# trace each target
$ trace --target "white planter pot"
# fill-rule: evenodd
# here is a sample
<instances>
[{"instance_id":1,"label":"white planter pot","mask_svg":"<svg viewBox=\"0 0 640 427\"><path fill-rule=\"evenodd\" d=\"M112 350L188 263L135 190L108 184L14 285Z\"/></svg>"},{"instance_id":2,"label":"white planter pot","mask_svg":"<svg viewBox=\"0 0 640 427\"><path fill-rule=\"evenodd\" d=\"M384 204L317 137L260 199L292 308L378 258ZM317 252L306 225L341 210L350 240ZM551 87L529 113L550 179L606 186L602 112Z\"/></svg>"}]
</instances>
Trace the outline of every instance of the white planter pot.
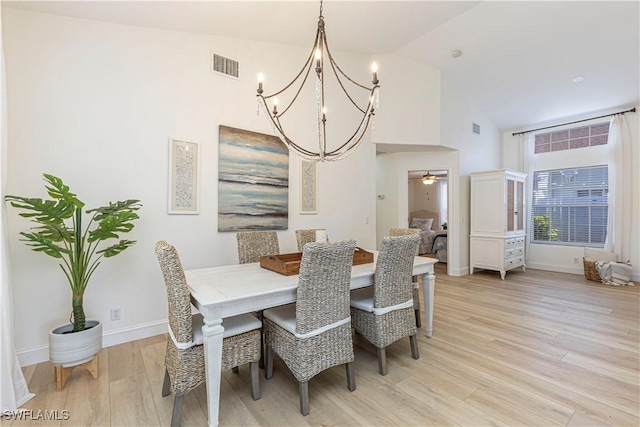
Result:
<instances>
[{"instance_id":1,"label":"white planter pot","mask_svg":"<svg viewBox=\"0 0 640 427\"><path fill-rule=\"evenodd\" d=\"M50 361L55 365L61 365L64 367L76 366L91 360L102 348L102 325L100 321L92 320L87 320L85 330L80 332L70 333L74 326L70 323L52 329L49 334L49 347Z\"/></svg>"}]
</instances>

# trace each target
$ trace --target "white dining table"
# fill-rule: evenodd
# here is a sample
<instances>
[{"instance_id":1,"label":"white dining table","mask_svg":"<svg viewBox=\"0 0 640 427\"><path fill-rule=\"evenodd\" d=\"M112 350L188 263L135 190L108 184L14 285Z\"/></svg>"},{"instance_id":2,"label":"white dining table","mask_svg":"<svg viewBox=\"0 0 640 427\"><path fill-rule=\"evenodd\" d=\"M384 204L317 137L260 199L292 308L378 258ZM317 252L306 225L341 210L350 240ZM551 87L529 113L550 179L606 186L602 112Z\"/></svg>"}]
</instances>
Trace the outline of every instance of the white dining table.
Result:
<instances>
[{"instance_id":1,"label":"white dining table","mask_svg":"<svg viewBox=\"0 0 640 427\"><path fill-rule=\"evenodd\" d=\"M222 319L226 317L247 313L295 302L298 279L298 275L285 276L261 267L258 262L187 270L185 274L191 293L191 301L204 317L203 333L208 414L208 422L210 426L218 426L223 334L224 329ZM416 257L414 261L413 275L422 275L425 307L425 326L427 338L432 335L434 291L435 285L434 264L438 261L434 258ZM356 289L372 285L377 255L374 251L374 263L354 265L352 269L351 282L351 289Z\"/></svg>"}]
</instances>

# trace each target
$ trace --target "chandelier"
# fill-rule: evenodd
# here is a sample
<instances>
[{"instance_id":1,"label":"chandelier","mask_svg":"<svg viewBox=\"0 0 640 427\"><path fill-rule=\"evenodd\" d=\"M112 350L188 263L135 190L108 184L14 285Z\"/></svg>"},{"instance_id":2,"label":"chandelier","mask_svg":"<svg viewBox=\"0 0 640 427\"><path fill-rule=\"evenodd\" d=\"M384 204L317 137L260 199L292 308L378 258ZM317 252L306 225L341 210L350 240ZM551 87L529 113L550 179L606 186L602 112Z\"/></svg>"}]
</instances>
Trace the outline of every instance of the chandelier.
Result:
<instances>
[{"instance_id":1,"label":"chandelier","mask_svg":"<svg viewBox=\"0 0 640 427\"><path fill-rule=\"evenodd\" d=\"M373 120L374 112L378 105L378 95L379 83L376 64L372 63L372 87L368 87L355 81L345 74L335 61L330 51L326 36L325 25L321 0L319 18L315 40L311 53L302 68L293 80L282 89L268 95L263 94L264 76L259 73L257 95L258 103L272 123L274 130L288 149L306 160L321 161L333 161L343 159L357 149ZM315 89L317 113L317 127L318 151L304 147L291 139L285 131L280 119L287 113L300 94L313 68L315 72ZM334 75L337 80L338 86L351 103L362 115L352 135L345 141L328 149L326 132L327 118L327 110L325 102L325 63L330 67L327 76ZM354 99L353 94L348 91L347 87L368 92L367 106L358 105ZM277 96L291 88L294 94L289 104L278 109L279 105ZM270 112L267 102L270 98L272 102L272 108Z\"/></svg>"}]
</instances>

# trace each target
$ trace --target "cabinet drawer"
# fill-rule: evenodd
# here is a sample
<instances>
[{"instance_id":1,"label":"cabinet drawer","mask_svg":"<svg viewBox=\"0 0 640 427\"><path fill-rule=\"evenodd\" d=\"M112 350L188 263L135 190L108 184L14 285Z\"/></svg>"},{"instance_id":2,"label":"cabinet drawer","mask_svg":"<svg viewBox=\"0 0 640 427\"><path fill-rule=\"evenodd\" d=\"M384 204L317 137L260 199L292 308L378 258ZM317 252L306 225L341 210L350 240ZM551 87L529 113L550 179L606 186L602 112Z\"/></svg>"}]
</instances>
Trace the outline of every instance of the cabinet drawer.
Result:
<instances>
[{"instance_id":1,"label":"cabinet drawer","mask_svg":"<svg viewBox=\"0 0 640 427\"><path fill-rule=\"evenodd\" d=\"M505 259L505 269L509 270L508 269L523 265L524 263L524 259L521 255L517 257L509 259Z\"/></svg>"},{"instance_id":2,"label":"cabinet drawer","mask_svg":"<svg viewBox=\"0 0 640 427\"><path fill-rule=\"evenodd\" d=\"M515 255L516 248L507 248L505 251L505 259L513 258L516 254Z\"/></svg>"},{"instance_id":3,"label":"cabinet drawer","mask_svg":"<svg viewBox=\"0 0 640 427\"><path fill-rule=\"evenodd\" d=\"M515 245L518 246L524 246L525 240L525 236L515 237Z\"/></svg>"},{"instance_id":4,"label":"cabinet drawer","mask_svg":"<svg viewBox=\"0 0 640 427\"><path fill-rule=\"evenodd\" d=\"M506 248L505 251L505 258L511 258L524 255L524 248L525 247L521 246L520 247L516 247Z\"/></svg>"},{"instance_id":5,"label":"cabinet drawer","mask_svg":"<svg viewBox=\"0 0 640 427\"><path fill-rule=\"evenodd\" d=\"M516 238L512 238L510 239L506 239L505 242L505 249L508 249L515 246L516 244Z\"/></svg>"}]
</instances>

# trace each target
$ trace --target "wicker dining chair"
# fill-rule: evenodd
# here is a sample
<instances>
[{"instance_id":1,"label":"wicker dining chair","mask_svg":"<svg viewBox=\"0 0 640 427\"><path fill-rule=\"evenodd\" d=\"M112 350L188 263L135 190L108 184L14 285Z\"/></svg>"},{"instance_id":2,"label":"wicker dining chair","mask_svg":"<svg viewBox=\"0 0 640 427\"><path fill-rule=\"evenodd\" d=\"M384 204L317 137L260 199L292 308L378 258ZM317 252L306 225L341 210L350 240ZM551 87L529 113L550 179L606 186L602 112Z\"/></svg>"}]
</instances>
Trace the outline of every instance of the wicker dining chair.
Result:
<instances>
[{"instance_id":1,"label":"wicker dining chair","mask_svg":"<svg viewBox=\"0 0 640 427\"><path fill-rule=\"evenodd\" d=\"M278 237L276 231L248 231L244 232L238 232L236 236L237 238L238 255L240 264L259 262L261 256L278 254L280 251Z\"/></svg>"},{"instance_id":2,"label":"wicker dining chair","mask_svg":"<svg viewBox=\"0 0 640 427\"><path fill-rule=\"evenodd\" d=\"M305 244L316 241L316 231L325 230L326 229L301 229L295 230L296 240L297 242L298 252L302 252Z\"/></svg>"},{"instance_id":3,"label":"wicker dining chair","mask_svg":"<svg viewBox=\"0 0 640 427\"><path fill-rule=\"evenodd\" d=\"M274 352L282 359L299 383L300 403L300 410L303 416L309 413L308 381L319 373L331 367L346 363L347 387L352 392L356 388L352 365L354 357L349 307L351 270L355 244L354 240L331 243L309 243L304 247L299 274L296 303L269 309L264 311L264 327L267 350L265 375L268 380L273 376L273 356Z\"/></svg>"},{"instance_id":4,"label":"wicker dining chair","mask_svg":"<svg viewBox=\"0 0 640 427\"><path fill-rule=\"evenodd\" d=\"M171 392L175 395L171 425L177 427L180 423L183 396L206 380L202 327L204 323L200 313L192 315L189 290L183 268L176 248L164 241L158 241L154 247L164 278L167 294L169 317L169 330L165 358L165 374L161 396L166 396ZM257 401L260 397L259 374L258 362L260 357L261 329L262 323L252 315L246 314L223 319L222 325L224 329L223 338L221 372L250 362L252 398Z\"/></svg>"},{"instance_id":5,"label":"wicker dining chair","mask_svg":"<svg viewBox=\"0 0 640 427\"><path fill-rule=\"evenodd\" d=\"M419 296L420 290L419 284L417 276L412 276L412 288L414 307L415 316L416 322L416 327L421 328L421 317L420 312L421 308ZM389 232L389 236L399 236L408 235L421 234L421 230L412 228L391 228ZM419 245L416 251L416 257L419 253Z\"/></svg>"},{"instance_id":6,"label":"wicker dining chair","mask_svg":"<svg viewBox=\"0 0 640 427\"><path fill-rule=\"evenodd\" d=\"M278 237L276 231L247 231L236 233L239 264L259 262L262 256L278 254L280 251ZM264 334L261 334L260 364L260 368L264 368ZM263 317L262 311L250 313L261 321Z\"/></svg>"},{"instance_id":7,"label":"wicker dining chair","mask_svg":"<svg viewBox=\"0 0 640 427\"><path fill-rule=\"evenodd\" d=\"M416 249L419 244L420 236L416 235L406 235L408 236L384 237L377 261L373 287L362 288L351 292L351 314L353 328L377 348L379 369L381 375L387 375L386 356L386 347L401 338L409 336L411 345L412 358L418 359L419 355L416 336L417 332L413 310L413 306L411 286L411 277Z\"/></svg>"}]
</instances>

